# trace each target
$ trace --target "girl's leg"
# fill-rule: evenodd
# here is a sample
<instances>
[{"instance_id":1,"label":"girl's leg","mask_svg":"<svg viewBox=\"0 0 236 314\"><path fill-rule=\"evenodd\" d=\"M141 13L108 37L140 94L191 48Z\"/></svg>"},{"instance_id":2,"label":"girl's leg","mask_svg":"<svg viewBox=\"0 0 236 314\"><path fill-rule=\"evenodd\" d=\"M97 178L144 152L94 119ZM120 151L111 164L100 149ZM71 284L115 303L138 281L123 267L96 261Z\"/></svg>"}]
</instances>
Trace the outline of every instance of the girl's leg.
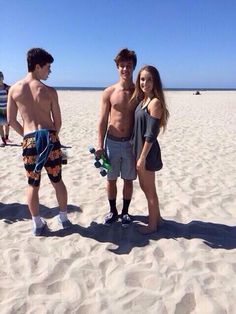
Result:
<instances>
[{"instance_id":1,"label":"girl's leg","mask_svg":"<svg viewBox=\"0 0 236 314\"><path fill-rule=\"evenodd\" d=\"M149 216L148 225L146 226L140 226L139 231L142 233L146 234L151 233L157 231L158 226L160 222L161 218L160 214L158 197L156 192L155 179L155 172L144 170L142 170L138 172L138 174L140 186L144 193L146 197L148 205L148 210Z\"/></svg>"}]
</instances>

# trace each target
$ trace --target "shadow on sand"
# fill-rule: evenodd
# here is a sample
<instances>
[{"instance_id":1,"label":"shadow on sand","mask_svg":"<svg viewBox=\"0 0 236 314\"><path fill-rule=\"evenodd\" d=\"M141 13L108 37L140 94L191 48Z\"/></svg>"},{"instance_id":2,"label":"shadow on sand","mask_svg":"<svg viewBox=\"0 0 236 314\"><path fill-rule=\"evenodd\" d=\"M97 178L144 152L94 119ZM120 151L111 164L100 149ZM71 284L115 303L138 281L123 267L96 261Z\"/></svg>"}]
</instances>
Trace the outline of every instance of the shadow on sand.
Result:
<instances>
[{"instance_id":1,"label":"shadow on sand","mask_svg":"<svg viewBox=\"0 0 236 314\"><path fill-rule=\"evenodd\" d=\"M9 146L14 147L21 147L22 145L21 144L13 143L7 143L5 147Z\"/></svg>"},{"instance_id":2,"label":"shadow on sand","mask_svg":"<svg viewBox=\"0 0 236 314\"><path fill-rule=\"evenodd\" d=\"M149 240L172 239L184 238L188 240L195 239L201 239L204 243L212 248L218 248L230 250L236 248L236 226L229 226L215 223L199 221L192 221L186 224L165 219L163 224L157 232L152 234L143 236L137 230L137 221L146 222L147 217L141 216L133 216L134 223L127 229L122 228L119 222L115 223L111 228L104 225L93 222L87 227L83 227L75 224L71 230L59 230L57 236L64 236L69 233L79 233L81 236L93 239L100 242L107 242L116 245L116 248L109 248L109 250L117 254L128 254L135 247L142 247L149 244Z\"/></svg>"},{"instance_id":3,"label":"shadow on sand","mask_svg":"<svg viewBox=\"0 0 236 314\"><path fill-rule=\"evenodd\" d=\"M11 224L17 221L31 219L31 216L29 212L28 207L27 205L18 203L4 204L0 202L0 219L3 219L5 223ZM50 208L40 204L40 213L43 217L47 219L52 218L57 215L58 215L58 207ZM73 205L68 205L68 213L73 212L81 212L81 211L80 207Z\"/></svg>"},{"instance_id":4,"label":"shadow on sand","mask_svg":"<svg viewBox=\"0 0 236 314\"><path fill-rule=\"evenodd\" d=\"M216 223L199 221L192 221L186 224L170 220L163 220L163 225L159 228L158 232L148 235L142 236L137 230L137 222L147 222L147 217L135 215L136 216L132 216L133 222L129 228L122 228L120 222L116 222L110 227L103 225L102 223L92 222L89 226L85 227L75 224L70 229L53 231L46 230L44 236L49 237L65 237L72 234L78 234L83 237L90 238L102 243L109 243L112 245L107 249L116 254L128 254L136 247L143 247L149 244L150 240L171 239L178 240L178 238L184 238L188 240L195 239L200 239L204 241L202 242L212 248L217 248L230 250L236 248L236 226L230 226ZM5 223L13 223L19 220L30 219L30 217L27 206L18 203L8 204L0 203L0 219L4 219ZM40 213L45 218L51 218L58 214L58 208L49 208L40 204ZM80 207L72 205L68 205L68 212L81 211Z\"/></svg>"}]
</instances>

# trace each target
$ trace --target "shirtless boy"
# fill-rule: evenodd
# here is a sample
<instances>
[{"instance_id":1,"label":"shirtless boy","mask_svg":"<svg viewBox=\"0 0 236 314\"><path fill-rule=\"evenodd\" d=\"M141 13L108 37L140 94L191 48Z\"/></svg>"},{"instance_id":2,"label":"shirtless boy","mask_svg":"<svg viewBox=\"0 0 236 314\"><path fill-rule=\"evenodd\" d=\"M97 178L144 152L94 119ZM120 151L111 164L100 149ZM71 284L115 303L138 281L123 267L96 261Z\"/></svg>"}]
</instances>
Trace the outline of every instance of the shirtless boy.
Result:
<instances>
[{"instance_id":1,"label":"shirtless boy","mask_svg":"<svg viewBox=\"0 0 236 314\"><path fill-rule=\"evenodd\" d=\"M27 195L28 206L33 220L33 234L37 236L41 235L45 229L46 223L39 215L39 191L42 167L45 167L49 178L55 190L60 210L58 217L58 221L63 228L67 228L72 225L67 216L67 191L65 186L61 177L61 164L62 160L61 147L58 135L61 127L61 116L57 93L55 89L47 86L40 81L46 80L51 72L50 66L54 59L49 53L40 48L32 48L27 52L28 73L24 78L14 84L10 89L8 98L7 111L8 121L15 131L23 137L23 159L26 172L28 178ZM22 119L23 125L17 119L17 115L18 109Z\"/></svg>"},{"instance_id":2,"label":"shirtless boy","mask_svg":"<svg viewBox=\"0 0 236 314\"><path fill-rule=\"evenodd\" d=\"M131 219L128 213L128 210L133 191L133 181L136 177L135 161L130 141L133 129L135 103L130 103L130 99L134 91L133 72L136 66L137 60L135 52L127 49L122 49L117 55L114 60L118 69L119 81L115 84L105 89L102 96L102 101L100 109L100 116L98 126L98 141L96 153L99 157L105 149L111 163L112 169L107 176L107 194L109 202L110 211L105 217L104 224L109 225L118 220L118 212L116 207L117 187L117 179L120 175L123 180L123 206L121 214L122 226L125 227L131 223Z\"/></svg>"}]
</instances>

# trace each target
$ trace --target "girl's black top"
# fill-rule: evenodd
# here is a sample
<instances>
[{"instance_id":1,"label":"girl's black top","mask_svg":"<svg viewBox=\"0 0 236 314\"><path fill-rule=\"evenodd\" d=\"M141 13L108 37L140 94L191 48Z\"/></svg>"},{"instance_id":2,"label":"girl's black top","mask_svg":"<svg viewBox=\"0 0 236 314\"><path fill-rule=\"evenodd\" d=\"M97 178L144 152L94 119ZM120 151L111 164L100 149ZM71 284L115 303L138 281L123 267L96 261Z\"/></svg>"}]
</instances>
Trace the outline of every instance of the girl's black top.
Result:
<instances>
[{"instance_id":1,"label":"girl's black top","mask_svg":"<svg viewBox=\"0 0 236 314\"><path fill-rule=\"evenodd\" d=\"M133 133L131 141L136 159L137 161L140 156L145 141L152 143L151 148L146 158L146 164L145 166L147 170L152 171L157 171L161 169L163 165L162 163L160 146L157 140L158 135L160 130L160 119L156 118L152 116L148 113L147 108L142 109L141 102L137 107L135 111L135 117Z\"/></svg>"}]
</instances>

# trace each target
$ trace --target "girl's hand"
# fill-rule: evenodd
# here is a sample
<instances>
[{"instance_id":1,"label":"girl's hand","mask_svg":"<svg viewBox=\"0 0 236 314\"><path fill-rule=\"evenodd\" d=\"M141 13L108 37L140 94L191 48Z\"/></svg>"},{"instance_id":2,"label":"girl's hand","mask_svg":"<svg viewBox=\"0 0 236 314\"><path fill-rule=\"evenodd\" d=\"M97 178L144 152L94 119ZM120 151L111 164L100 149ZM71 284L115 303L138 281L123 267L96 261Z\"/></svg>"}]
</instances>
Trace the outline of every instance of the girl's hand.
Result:
<instances>
[{"instance_id":1,"label":"girl's hand","mask_svg":"<svg viewBox=\"0 0 236 314\"><path fill-rule=\"evenodd\" d=\"M145 170L145 158L139 158L137 162L136 167L137 171L140 171Z\"/></svg>"}]
</instances>

